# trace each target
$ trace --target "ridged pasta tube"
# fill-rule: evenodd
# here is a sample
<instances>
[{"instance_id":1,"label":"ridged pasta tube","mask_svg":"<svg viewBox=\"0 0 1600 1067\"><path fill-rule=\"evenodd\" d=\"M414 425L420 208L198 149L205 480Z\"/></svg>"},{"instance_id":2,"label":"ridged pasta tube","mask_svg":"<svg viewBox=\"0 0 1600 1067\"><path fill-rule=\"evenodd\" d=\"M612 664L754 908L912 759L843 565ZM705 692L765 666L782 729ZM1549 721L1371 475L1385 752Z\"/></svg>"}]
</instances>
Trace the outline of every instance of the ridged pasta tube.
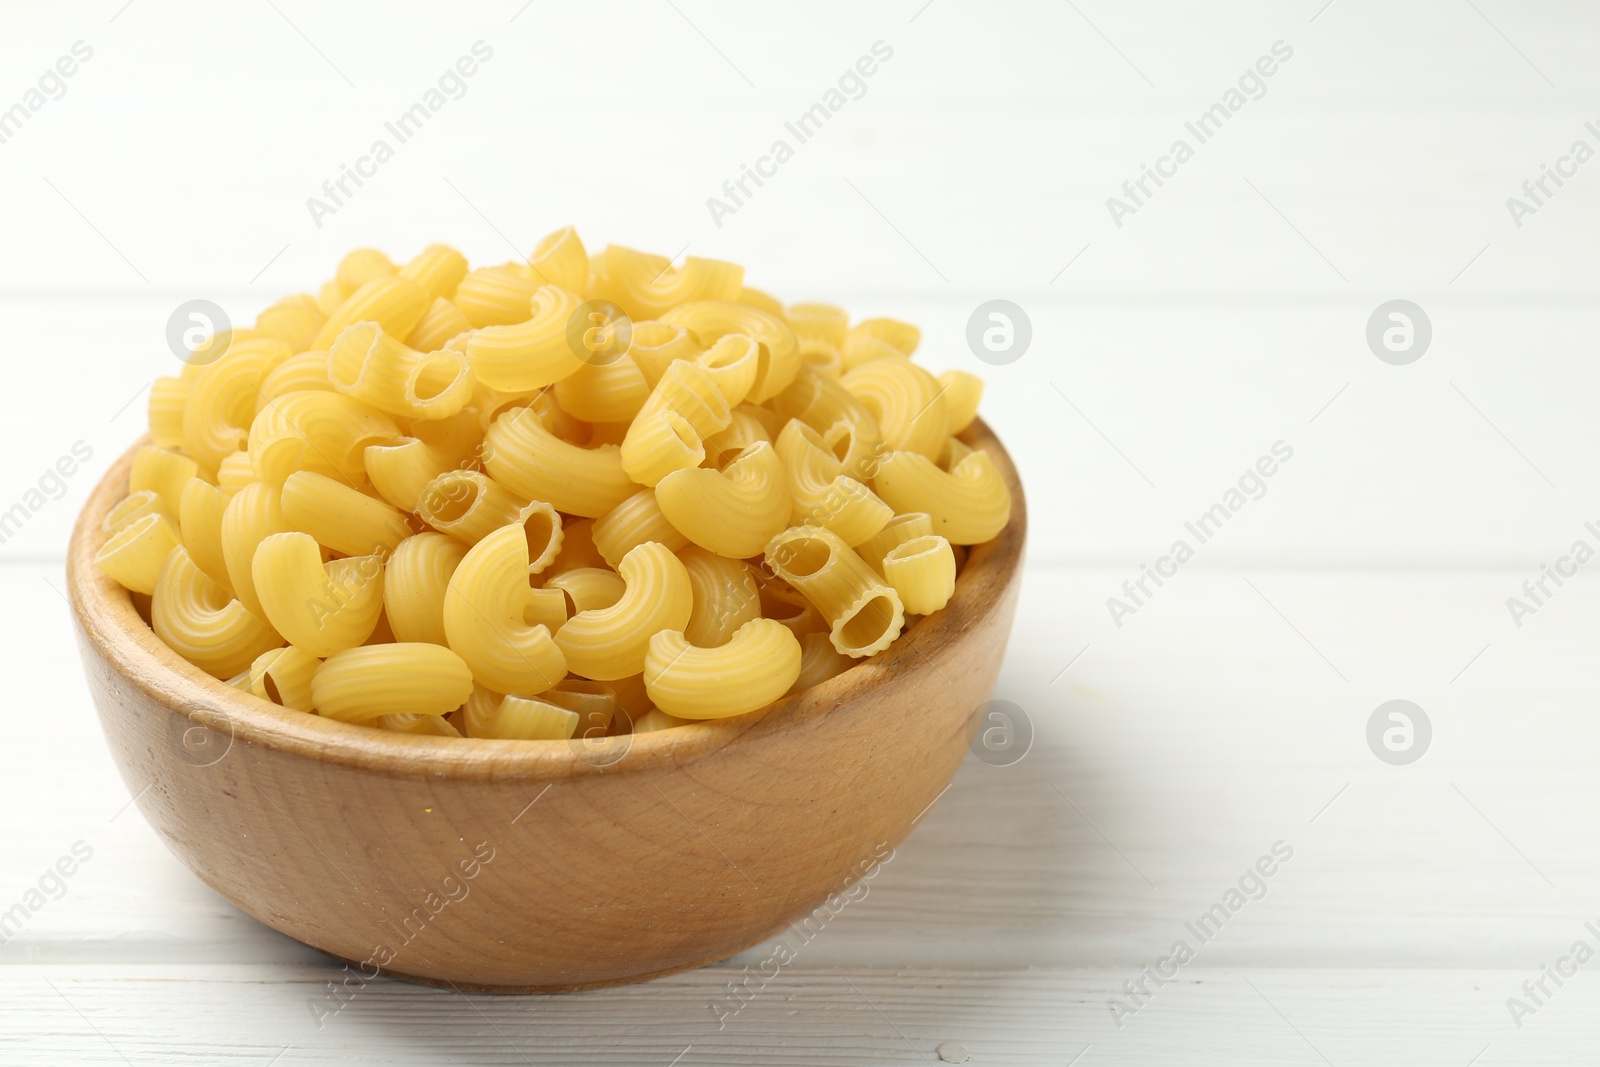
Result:
<instances>
[{"instance_id":1,"label":"ridged pasta tube","mask_svg":"<svg viewBox=\"0 0 1600 1067\"><path fill-rule=\"evenodd\" d=\"M792 500L791 522L827 526L850 545L860 544L880 531L893 515L892 509L858 480L843 473L843 465L817 432L798 419L791 419L777 439L775 449L784 463Z\"/></svg>"},{"instance_id":2,"label":"ridged pasta tube","mask_svg":"<svg viewBox=\"0 0 1600 1067\"><path fill-rule=\"evenodd\" d=\"M485 465L490 475L513 492L529 500L544 500L562 513L593 518L604 514L638 489L622 468L619 448L607 444L589 449L564 441L549 432L530 408L525 407L506 412L491 425L485 438Z\"/></svg>"},{"instance_id":3,"label":"ridged pasta tube","mask_svg":"<svg viewBox=\"0 0 1600 1067\"><path fill-rule=\"evenodd\" d=\"M101 570L129 590L148 595L153 593L168 554L180 544L177 530L164 513L156 512L147 514L124 525L107 539L94 560Z\"/></svg>"},{"instance_id":4,"label":"ridged pasta tube","mask_svg":"<svg viewBox=\"0 0 1600 1067\"><path fill-rule=\"evenodd\" d=\"M264 377L258 390L255 409L257 414L271 402L288 393L306 390L334 392L334 386L328 375L328 353L324 351L303 351L279 364Z\"/></svg>"},{"instance_id":5,"label":"ridged pasta tube","mask_svg":"<svg viewBox=\"0 0 1600 1067\"><path fill-rule=\"evenodd\" d=\"M586 289L589 278L589 256L576 230L570 225L550 233L541 239L528 259L527 270L540 284L556 286L572 293L581 293Z\"/></svg>"},{"instance_id":6,"label":"ridged pasta tube","mask_svg":"<svg viewBox=\"0 0 1600 1067\"><path fill-rule=\"evenodd\" d=\"M283 342L295 353L307 351L327 318L311 294L297 293L283 298L260 313L252 328L257 335Z\"/></svg>"},{"instance_id":7,"label":"ridged pasta tube","mask_svg":"<svg viewBox=\"0 0 1600 1067\"><path fill-rule=\"evenodd\" d=\"M254 660L249 669L249 691L260 698L290 709L309 712L314 708L311 686L312 678L322 661L303 649L290 645L263 653Z\"/></svg>"},{"instance_id":8,"label":"ridged pasta tube","mask_svg":"<svg viewBox=\"0 0 1600 1067\"><path fill-rule=\"evenodd\" d=\"M516 522L524 502L487 475L472 470L453 470L440 475L428 483L419 496L415 510L428 525L469 545L475 544L494 530Z\"/></svg>"},{"instance_id":9,"label":"ridged pasta tube","mask_svg":"<svg viewBox=\"0 0 1600 1067\"><path fill-rule=\"evenodd\" d=\"M653 389L667 369L674 362L698 359L703 350L683 325L654 320L633 323L631 343L628 355L637 363L649 386Z\"/></svg>"},{"instance_id":10,"label":"ridged pasta tube","mask_svg":"<svg viewBox=\"0 0 1600 1067\"><path fill-rule=\"evenodd\" d=\"M375 323L390 336L402 338L408 336L432 304L433 297L419 285L407 278L391 275L365 282L352 292L320 328L309 347L314 350L328 350L346 328L358 322L367 321Z\"/></svg>"},{"instance_id":11,"label":"ridged pasta tube","mask_svg":"<svg viewBox=\"0 0 1600 1067\"><path fill-rule=\"evenodd\" d=\"M328 376L336 390L387 414L412 419L431 420L449 417L460 411L471 398L473 385L466 356L448 349L425 353L411 348L382 330L376 322L361 321L348 326L334 341L328 355Z\"/></svg>"},{"instance_id":12,"label":"ridged pasta tube","mask_svg":"<svg viewBox=\"0 0 1600 1067\"><path fill-rule=\"evenodd\" d=\"M757 403L764 402L781 392L790 385L800 368L801 360L795 336L785 321L778 316L750 305L712 299L703 299L679 305L660 315L661 321L685 326L701 348L709 348L724 335L739 333L752 337L760 346L759 369L756 380L749 392L748 399Z\"/></svg>"},{"instance_id":13,"label":"ridged pasta tube","mask_svg":"<svg viewBox=\"0 0 1600 1067\"><path fill-rule=\"evenodd\" d=\"M950 542L938 534L912 539L894 547L884 557L882 571L886 579L899 595L905 610L910 614L926 615L943 608L954 593L956 578L956 563Z\"/></svg>"},{"instance_id":14,"label":"ridged pasta tube","mask_svg":"<svg viewBox=\"0 0 1600 1067\"><path fill-rule=\"evenodd\" d=\"M313 702L321 715L347 722L368 722L383 715L425 714L444 715L463 705L472 692L472 675L461 658L449 649L433 644L399 642L346 649L329 656L316 671L311 682Z\"/></svg>"},{"instance_id":15,"label":"ridged pasta tube","mask_svg":"<svg viewBox=\"0 0 1600 1067\"><path fill-rule=\"evenodd\" d=\"M615 569L633 548L650 541L660 542L675 553L689 544L689 540L668 520L657 503L654 490L645 487L619 504L605 515L595 520L592 529L593 544L609 567Z\"/></svg>"},{"instance_id":16,"label":"ridged pasta tube","mask_svg":"<svg viewBox=\"0 0 1600 1067\"><path fill-rule=\"evenodd\" d=\"M874 416L886 442L895 450L915 452L936 460L949 437L947 412L940 384L931 374L905 359L880 359L863 364L845 374L841 382Z\"/></svg>"},{"instance_id":17,"label":"ridged pasta tube","mask_svg":"<svg viewBox=\"0 0 1600 1067\"><path fill-rule=\"evenodd\" d=\"M909 512L894 516L876 535L855 547L857 552L869 565L882 574L884 557L895 547L917 538L933 535L934 531L931 517L927 513Z\"/></svg>"},{"instance_id":18,"label":"ridged pasta tube","mask_svg":"<svg viewBox=\"0 0 1600 1067\"><path fill-rule=\"evenodd\" d=\"M384 611L397 640L448 645L443 623L444 602L450 579L469 549L463 543L444 534L429 531L414 535L401 542L385 563Z\"/></svg>"},{"instance_id":19,"label":"ridged pasta tube","mask_svg":"<svg viewBox=\"0 0 1600 1067\"><path fill-rule=\"evenodd\" d=\"M443 623L448 643L470 667L473 679L490 690L531 695L545 691L564 678L569 666L549 627L529 617L536 614L537 591L530 586L530 548L527 533L521 525L510 525L495 531L474 545L456 568L448 584L444 600ZM556 596L564 613L564 597L556 590Z\"/></svg>"},{"instance_id":20,"label":"ridged pasta tube","mask_svg":"<svg viewBox=\"0 0 1600 1067\"><path fill-rule=\"evenodd\" d=\"M185 660L218 679L228 679L246 670L258 655L285 642L265 621L254 615L196 567L181 546L168 553L152 596L150 612L152 629L159 638Z\"/></svg>"},{"instance_id":21,"label":"ridged pasta tube","mask_svg":"<svg viewBox=\"0 0 1600 1067\"><path fill-rule=\"evenodd\" d=\"M525 321L529 315L530 304L536 291L542 283L533 278L519 263L474 269L466 274L458 286L453 301L475 329L498 325L509 325Z\"/></svg>"},{"instance_id":22,"label":"ridged pasta tube","mask_svg":"<svg viewBox=\"0 0 1600 1067\"><path fill-rule=\"evenodd\" d=\"M220 530L224 563L232 592L249 611L262 620L266 619L265 611L256 592L252 567L255 552L262 541L271 535L291 531L281 506L281 488L269 482L250 482L234 494L225 508Z\"/></svg>"},{"instance_id":23,"label":"ridged pasta tube","mask_svg":"<svg viewBox=\"0 0 1600 1067\"><path fill-rule=\"evenodd\" d=\"M974 450L959 460L949 471L941 470L933 461L918 453L895 451L881 463L874 485L879 495L898 512L923 512L930 515L934 531L955 545L972 545L990 540L1002 530L1010 519L1011 497L1003 478L986 453Z\"/></svg>"},{"instance_id":24,"label":"ridged pasta tube","mask_svg":"<svg viewBox=\"0 0 1600 1067\"><path fill-rule=\"evenodd\" d=\"M309 391L291 392L271 401L250 423L248 446L255 477L280 484L296 470L312 470L354 485L364 476L364 450L367 446L391 440L401 435L395 423L386 415L350 397L335 392Z\"/></svg>"},{"instance_id":25,"label":"ridged pasta tube","mask_svg":"<svg viewBox=\"0 0 1600 1067\"><path fill-rule=\"evenodd\" d=\"M436 299L405 340L409 347L425 352L435 352L445 348L454 340L472 331L472 323L453 301L442 297ZM464 352L464 346L459 351Z\"/></svg>"},{"instance_id":26,"label":"ridged pasta tube","mask_svg":"<svg viewBox=\"0 0 1600 1067\"><path fill-rule=\"evenodd\" d=\"M153 491L160 499L162 511L173 519L178 517L182 494L188 482L198 475L198 467L194 460L177 452L152 446L143 446L136 451L130 474L129 485L130 493Z\"/></svg>"},{"instance_id":27,"label":"ridged pasta tube","mask_svg":"<svg viewBox=\"0 0 1600 1067\"><path fill-rule=\"evenodd\" d=\"M691 301L736 301L743 287L744 267L729 262L692 256L686 258L682 266L674 268L668 258L616 245L608 245L604 251L604 294L636 321L661 318L671 309Z\"/></svg>"},{"instance_id":28,"label":"ridged pasta tube","mask_svg":"<svg viewBox=\"0 0 1600 1067\"><path fill-rule=\"evenodd\" d=\"M642 672L651 636L663 630L683 630L692 612L693 597L688 574L681 561L667 547L652 541L634 548L623 558L618 569L626 585L623 597L610 607L582 612L567 621L554 637L572 671L585 678L601 680L619 679Z\"/></svg>"},{"instance_id":29,"label":"ridged pasta tube","mask_svg":"<svg viewBox=\"0 0 1600 1067\"><path fill-rule=\"evenodd\" d=\"M835 346L842 346L847 338L849 318L846 310L835 305L818 302L802 302L789 305L785 311L785 318L798 339L816 338Z\"/></svg>"},{"instance_id":30,"label":"ridged pasta tube","mask_svg":"<svg viewBox=\"0 0 1600 1067\"><path fill-rule=\"evenodd\" d=\"M206 473L213 475L225 457L245 447L256 412L259 385L269 372L292 355L288 346L280 341L265 339L231 344L225 354L215 362L199 367L190 382L183 418L183 450Z\"/></svg>"},{"instance_id":31,"label":"ridged pasta tube","mask_svg":"<svg viewBox=\"0 0 1600 1067\"><path fill-rule=\"evenodd\" d=\"M190 386L182 377L159 377L153 382L147 406L147 415L149 430L153 445L164 448L177 448L183 445L183 427L184 411Z\"/></svg>"},{"instance_id":32,"label":"ridged pasta tube","mask_svg":"<svg viewBox=\"0 0 1600 1067\"><path fill-rule=\"evenodd\" d=\"M776 575L796 587L829 623L832 643L841 654L857 658L869 656L887 647L898 635L904 623L904 612L898 594L833 532L822 527L806 526L789 528L772 539L765 551L766 564Z\"/></svg>"},{"instance_id":33,"label":"ridged pasta tube","mask_svg":"<svg viewBox=\"0 0 1600 1067\"><path fill-rule=\"evenodd\" d=\"M468 737L515 740L567 740L573 737L581 719L577 713L542 699L494 693L478 685L465 703L465 718Z\"/></svg>"},{"instance_id":34,"label":"ridged pasta tube","mask_svg":"<svg viewBox=\"0 0 1600 1067\"><path fill-rule=\"evenodd\" d=\"M687 546L677 552L689 576L693 598L692 612L682 634L689 643L699 647L715 647L725 644L744 624L761 615L759 593L749 566L742 560L717 555L697 546Z\"/></svg>"},{"instance_id":35,"label":"ridged pasta tube","mask_svg":"<svg viewBox=\"0 0 1600 1067\"><path fill-rule=\"evenodd\" d=\"M692 542L716 554L741 559L759 554L766 542L787 525L791 504L786 474L781 460L770 443L758 442L746 448L721 471L705 468L681 469L664 477L655 489L656 502L670 523Z\"/></svg>"},{"instance_id":36,"label":"ridged pasta tube","mask_svg":"<svg viewBox=\"0 0 1600 1067\"><path fill-rule=\"evenodd\" d=\"M398 269L398 274L419 286L432 300L451 299L468 269L468 261L460 252L445 244L431 244Z\"/></svg>"},{"instance_id":37,"label":"ridged pasta tube","mask_svg":"<svg viewBox=\"0 0 1600 1067\"><path fill-rule=\"evenodd\" d=\"M679 630L664 630L652 636L643 672L648 693L657 707L669 714L685 719L712 719L744 714L764 706L784 695L800 674L802 652L800 644L789 629L770 619L754 619L745 623L726 643L714 648L693 647Z\"/></svg>"},{"instance_id":38,"label":"ridged pasta tube","mask_svg":"<svg viewBox=\"0 0 1600 1067\"><path fill-rule=\"evenodd\" d=\"M292 644L319 658L363 644L373 632L383 608L383 560L378 554L337 559L324 564L316 539L302 532L276 533L264 539L255 552L251 569L255 588L269 623Z\"/></svg>"},{"instance_id":39,"label":"ridged pasta tube","mask_svg":"<svg viewBox=\"0 0 1600 1067\"><path fill-rule=\"evenodd\" d=\"M504 392L525 392L546 387L562 380L586 365L570 344L567 333L568 323L580 304L576 296L552 285L544 285L532 297L531 317L511 325L494 325L479 330L466 340L466 353L478 381L490 388Z\"/></svg>"},{"instance_id":40,"label":"ridged pasta tube","mask_svg":"<svg viewBox=\"0 0 1600 1067\"><path fill-rule=\"evenodd\" d=\"M285 520L291 528L309 534L320 544L342 554L352 556L378 552L390 553L413 532L404 514L393 506L359 491L342 482L311 471L297 471L285 480L281 496L281 505Z\"/></svg>"}]
</instances>

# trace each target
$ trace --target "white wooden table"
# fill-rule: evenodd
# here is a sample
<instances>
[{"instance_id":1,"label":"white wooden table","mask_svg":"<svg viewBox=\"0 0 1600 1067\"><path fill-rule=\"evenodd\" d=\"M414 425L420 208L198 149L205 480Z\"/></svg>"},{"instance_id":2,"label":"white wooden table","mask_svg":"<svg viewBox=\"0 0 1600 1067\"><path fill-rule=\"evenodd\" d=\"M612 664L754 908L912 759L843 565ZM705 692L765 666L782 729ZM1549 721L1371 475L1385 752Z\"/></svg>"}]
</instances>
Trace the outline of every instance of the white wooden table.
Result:
<instances>
[{"instance_id":1,"label":"white wooden table","mask_svg":"<svg viewBox=\"0 0 1600 1067\"><path fill-rule=\"evenodd\" d=\"M99 0L0 11L0 113L80 39L94 55L0 147L0 337L5 337L0 511L25 502L27 519L0 547L0 628L10 727L0 751L0 911L25 903L28 921L0 947L0 1061L7 1064L718 1063L1441 1064L1595 1063L1600 1051L1600 962L1555 982L1543 975L1581 940L1600 950L1594 771L1600 588L1584 566L1516 626L1506 602L1600 521L1595 225L1600 163L1582 165L1517 227L1505 202L1582 139L1600 150L1595 11L1573 3L1317 1L1269 4L830 3L783 11L691 0L582 7L510 0L465 11L248 0L217 8L155 0ZM766 949L647 985L555 998L492 998L377 981L320 1029L308 1006L338 969L243 916L188 875L140 818L105 752L71 644L60 566L66 531L90 483L141 428L144 383L175 366L162 335L172 307L194 296L216 300L243 322L281 293L318 283L347 248L371 242L402 256L436 238L497 262L570 220L590 239L740 259L758 286L922 322L928 363L985 373L986 411L1022 465L1035 524L1022 610L997 695L1023 709L1035 740L1014 766L971 761L872 885L720 1030L713 1007ZM319 230L304 204L481 39L494 57ZM719 228L704 205L881 39L893 58ZM1106 606L1280 440L1294 457L1120 627ZM1294 56L1118 228L1105 205L1281 40ZM1034 343L1014 364L984 367L963 340L972 308L997 296L1027 309ZM1369 314L1391 299L1416 301L1432 320L1431 348L1406 367L1380 362L1364 339ZM1391 766L1368 749L1368 717L1392 698L1425 708L1433 737L1420 761ZM1188 929L1277 844L1292 855L1204 941ZM79 440L94 456L59 492L26 493ZM1144 974L1181 941L1194 955L1162 984ZM45 873L75 846L92 856L60 882Z\"/></svg>"}]
</instances>

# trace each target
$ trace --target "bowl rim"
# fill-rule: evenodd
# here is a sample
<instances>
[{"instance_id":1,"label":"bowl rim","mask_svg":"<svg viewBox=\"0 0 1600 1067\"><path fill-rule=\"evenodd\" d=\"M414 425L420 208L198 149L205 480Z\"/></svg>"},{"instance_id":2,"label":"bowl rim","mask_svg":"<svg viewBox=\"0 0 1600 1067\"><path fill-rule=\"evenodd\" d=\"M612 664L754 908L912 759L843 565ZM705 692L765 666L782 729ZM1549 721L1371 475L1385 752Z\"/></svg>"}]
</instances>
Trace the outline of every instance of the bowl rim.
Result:
<instances>
[{"instance_id":1,"label":"bowl rim","mask_svg":"<svg viewBox=\"0 0 1600 1067\"><path fill-rule=\"evenodd\" d=\"M827 680L746 715L696 722L675 729L605 738L595 751L603 757L622 750L612 762L585 757L572 742L545 742L411 735L342 722L285 708L228 685L187 662L154 634L135 608L131 595L92 562L105 539L104 516L124 497L133 457L150 440L145 434L117 459L95 485L79 514L69 542L66 565L69 600L86 659L91 649L125 680L152 699L201 726L227 735L227 741L390 776L486 781L553 781L599 774L634 774L699 760L754 734L799 725L829 713L846 697L934 663L933 656L961 638L973 623L997 610L1020 571L1027 526L1026 502L1015 466L999 439L985 423L977 419L957 437L990 455L1012 494L1009 524L992 541L972 546L949 605L915 622L888 649Z\"/></svg>"}]
</instances>

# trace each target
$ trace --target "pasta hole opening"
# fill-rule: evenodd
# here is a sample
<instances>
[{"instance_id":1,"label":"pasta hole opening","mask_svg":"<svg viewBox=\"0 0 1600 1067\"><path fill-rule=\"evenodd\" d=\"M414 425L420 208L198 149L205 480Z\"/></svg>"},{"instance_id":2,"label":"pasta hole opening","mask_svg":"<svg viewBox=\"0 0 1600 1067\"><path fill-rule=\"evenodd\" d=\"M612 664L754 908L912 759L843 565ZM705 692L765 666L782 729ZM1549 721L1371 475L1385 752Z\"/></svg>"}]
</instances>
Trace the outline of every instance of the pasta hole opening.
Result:
<instances>
[{"instance_id":1,"label":"pasta hole opening","mask_svg":"<svg viewBox=\"0 0 1600 1067\"><path fill-rule=\"evenodd\" d=\"M277 684L270 670L262 674L262 684L269 700L275 704L282 706L284 702Z\"/></svg>"},{"instance_id":2,"label":"pasta hole opening","mask_svg":"<svg viewBox=\"0 0 1600 1067\"><path fill-rule=\"evenodd\" d=\"M555 534L555 524L551 514L542 510L533 510L524 521L523 527L528 547L529 560L537 560L543 557L548 551ZM572 597L564 588L562 592L567 599L570 615L572 611Z\"/></svg>"},{"instance_id":3,"label":"pasta hole opening","mask_svg":"<svg viewBox=\"0 0 1600 1067\"><path fill-rule=\"evenodd\" d=\"M821 571L833 558L833 549L828 542L820 538L803 536L786 541L774 554L779 565L795 577L808 577Z\"/></svg>"},{"instance_id":4,"label":"pasta hole opening","mask_svg":"<svg viewBox=\"0 0 1600 1067\"><path fill-rule=\"evenodd\" d=\"M477 503L482 489L476 480L465 478L451 478L435 484L435 490L424 503L433 523L439 525L456 523L463 519Z\"/></svg>"},{"instance_id":5,"label":"pasta hole opening","mask_svg":"<svg viewBox=\"0 0 1600 1067\"><path fill-rule=\"evenodd\" d=\"M850 649L865 649L880 641L889 630L894 620L894 606L887 596L879 595L871 598L839 626L836 631L842 644Z\"/></svg>"},{"instance_id":6,"label":"pasta hole opening","mask_svg":"<svg viewBox=\"0 0 1600 1067\"><path fill-rule=\"evenodd\" d=\"M423 359L413 379L410 390L413 399L420 404L425 404L436 399L454 386L466 373L466 363L457 357L442 353L435 353Z\"/></svg>"}]
</instances>

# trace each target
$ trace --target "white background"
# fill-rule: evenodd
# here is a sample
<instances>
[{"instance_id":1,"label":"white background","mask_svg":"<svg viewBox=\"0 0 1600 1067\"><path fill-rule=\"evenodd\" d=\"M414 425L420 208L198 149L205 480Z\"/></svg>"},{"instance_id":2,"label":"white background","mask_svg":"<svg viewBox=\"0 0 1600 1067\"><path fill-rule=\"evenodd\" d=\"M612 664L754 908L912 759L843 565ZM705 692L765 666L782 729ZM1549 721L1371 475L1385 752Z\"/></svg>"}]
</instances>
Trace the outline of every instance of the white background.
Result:
<instances>
[{"instance_id":1,"label":"white background","mask_svg":"<svg viewBox=\"0 0 1600 1067\"><path fill-rule=\"evenodd\" d=\"M1594 238L1600 162L1591 162L1518 228L1505 202L1600 121L1596 9L1576 2L1305 0L1269 3L671 3L410 5L110 0L0 8L0 110L81 39L95 54L0 152L1 511L79 440L95 458L0 551L10 742L0 749L0 910L80 838L95 856L0 954L0 1058L9 1063L329 1062L790 1063L928 1062L941 1042L962 1044L976 1063L1580 1063L1600 1053L1600 975L1581 971L1518 1028L1505 1004L1597 919L1594 647L1600 590L1584 571L1518 629L1505 601L1599 518ZM435 239L499 263L569 222L589 241L735 259L767 291L920 322L925 363L986 376L985 413L1022 467L1034 523L1022 612L997 695L1019 704L1034 725L1033 750L1007 769L971 761L873 887L722 1032L706 1006L759 948L721 966L629 989L552 999L468 998L384 982L319 1031L304 1004L333 972L319 956L248 921L191 878L130 807L97 731L58 592L66 532L97 474L142 430L144 384L178 365L163 339L167 315L187 298L215 299L241 324L285 292L315 289L349 248L372 244L401 259ZM1119 1030L1105 1004L1278 839L1296 849L1269 889ZM1105 602L1280 439L1295 457L1153 600L1118 628ZM320 229L305 204L480 39L495 52L453 100ZM880 39L894 58L742 208L716 225L705 204ZM1294 56L1139 212L1114 225L1105 203L1280 40ZM1017 302L1032 319L1033 345L1015 364L985 367L965 345L968 314L992 297ZM1435 735L1421 762L1392 768L1366 748L1366 718L1393 697L1425 707ZM1432 347L1409 367L1379 362L1363 337L1373 308L1403 297L1431 317Z\"/></svg>"}]
</instances>

